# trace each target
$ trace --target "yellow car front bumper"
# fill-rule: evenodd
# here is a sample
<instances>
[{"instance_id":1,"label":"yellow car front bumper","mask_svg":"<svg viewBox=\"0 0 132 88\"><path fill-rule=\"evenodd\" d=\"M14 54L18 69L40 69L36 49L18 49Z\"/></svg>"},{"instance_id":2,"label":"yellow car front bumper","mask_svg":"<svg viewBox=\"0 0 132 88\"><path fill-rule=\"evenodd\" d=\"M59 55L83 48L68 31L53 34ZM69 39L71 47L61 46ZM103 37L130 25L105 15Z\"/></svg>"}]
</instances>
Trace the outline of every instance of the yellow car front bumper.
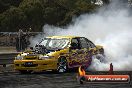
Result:
<instances>
[{"instance_id":1,"label":"yellow car front bumper","mask_svg":"<svg viewBox=\"0 0 132 88\"><path fill-rule=\"evenodd\" d=\"M47 60L14 60L14 69L17 70L38 70L36 71L41 70L53 70L57 69L57 60L53 59L49 59Z\"/></svg>"}]
</instances>

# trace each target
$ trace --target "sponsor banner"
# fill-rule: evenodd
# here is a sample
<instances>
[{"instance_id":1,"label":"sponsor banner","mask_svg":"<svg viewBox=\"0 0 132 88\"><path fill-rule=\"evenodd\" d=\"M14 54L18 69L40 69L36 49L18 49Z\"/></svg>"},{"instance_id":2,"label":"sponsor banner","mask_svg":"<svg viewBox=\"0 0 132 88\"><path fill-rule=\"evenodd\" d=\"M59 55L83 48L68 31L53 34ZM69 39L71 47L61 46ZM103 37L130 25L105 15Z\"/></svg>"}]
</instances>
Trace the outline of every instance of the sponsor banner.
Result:
<instances>
[{"instance_id":1,"label":"sponsor banner","mask_svg":"<svg viewBox=\"0 0 132 88\"><path fill-rule=\"evenodd\" d=\"M90 82L95 83L102 83L100 82L105 83L127 83L131 80L130 79L129 75L85 75L84 77L86 81L92 83Z\"/></svg>"}]
</instances>

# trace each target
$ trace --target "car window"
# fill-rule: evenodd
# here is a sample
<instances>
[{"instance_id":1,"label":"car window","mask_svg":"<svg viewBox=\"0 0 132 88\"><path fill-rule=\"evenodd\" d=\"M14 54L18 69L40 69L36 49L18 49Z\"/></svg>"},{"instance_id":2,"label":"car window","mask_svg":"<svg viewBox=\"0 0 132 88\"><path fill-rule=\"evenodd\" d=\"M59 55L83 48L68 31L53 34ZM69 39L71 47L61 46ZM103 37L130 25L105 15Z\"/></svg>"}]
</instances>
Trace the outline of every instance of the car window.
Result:
<instances>
[{"instance_id":1,"label":"car window","mask_svg":"<svg viewBox=\"0 0 132 88\"><path fill-rule=\"evenodd\" d=\"M90 40L88 43L90 47L90 48L94 48L95 46Z\"/></svg>"},{"instance_id":2,"label":"car window","mask_svg":"<svg viewBox=\"0 0 132 88\"><path fill-rule=\"evenodd\" d=\"M86 38L85 39L87 43L88 48L94 48L95 47L94 43L93 43L89 40Z\"/></svg>"},{"instance_id":3,"label":"car window","mask_svg":"<svg viewBox=\"0 0 132 88\"><path fill-rule=\"evenodd\" d=\"M69 39L52 39L49 41L49 45L48 43L47 47L54 48L60 48L58 49L64 48L68 45L69 41Z\"/></svg>"},{"instance_id":4,"label":"car window","mask_svg":"<svg viewBox=\"0 0 132 88\"><path fill-rule=\"evenodd\" d=\"M80 44L82 49L83 48L88 48L88 45L86 39L82 37L83 38L79 38Z\"/></svg>"},{"instance_id":5,"label":"car window","mask_svg":"<svg viewBox=\"0 0 132 88\"><path fill-rule=\"evenodd\" d=\"M77 38L73 38L71 42L72 43L76 43L77 45L77 49L81 48L80 47L80 45Z\"/></svg>"},{"instance_id":6,"label":"car window","mask_svg":"<svg viewBox=\"0 0 132 88\"><path fill-rule=\"evenodd\" d=\"M66 48L68 45L70 41L68 40L70 39L60 38L61 39L57 38L59 39L55 38L51 39L53 38L46 38L42 40L39 44L39 45L43 45L47 48L51 48L55 49L53 48L61 49Z\"/></svg>"},{"instance_id":7,"label":"car window","mask_svg":"<svg viewBox=\"0 0 132 88\"><path fill-rule=\"evenodd\" d=\"M89 48L94 48L95 46L89 39L87 42Z\"/></svg>"}]
</instances>

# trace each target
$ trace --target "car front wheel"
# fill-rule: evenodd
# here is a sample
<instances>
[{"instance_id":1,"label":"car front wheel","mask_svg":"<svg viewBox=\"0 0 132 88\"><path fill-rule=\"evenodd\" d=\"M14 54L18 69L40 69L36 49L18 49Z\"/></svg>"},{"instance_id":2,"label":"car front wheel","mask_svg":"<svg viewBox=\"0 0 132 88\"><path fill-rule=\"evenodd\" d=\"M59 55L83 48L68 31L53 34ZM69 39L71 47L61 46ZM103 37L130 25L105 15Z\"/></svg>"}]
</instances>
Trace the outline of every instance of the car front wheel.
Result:
<instances>
[{"instance_id":1,"label":"car front wheel","mask_svg":"<svg viewBox=\"0 0 132 88\"><path fill-rule=\"evenodd\" d=\"M67 71L68 67L67 69L67 60L63 57L61 57L58 62L58 66L57 70L59 73L63 73Z\"/></svg>"}]
</instances>

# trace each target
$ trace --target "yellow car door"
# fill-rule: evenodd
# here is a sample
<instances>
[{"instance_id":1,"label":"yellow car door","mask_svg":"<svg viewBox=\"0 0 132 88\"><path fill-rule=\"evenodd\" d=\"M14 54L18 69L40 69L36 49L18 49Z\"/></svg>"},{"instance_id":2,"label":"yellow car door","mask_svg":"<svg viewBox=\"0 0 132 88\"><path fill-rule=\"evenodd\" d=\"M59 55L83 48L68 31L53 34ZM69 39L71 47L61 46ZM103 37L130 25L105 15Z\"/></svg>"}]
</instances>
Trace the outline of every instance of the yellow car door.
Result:
<instances>
[{"instance_id":1,"label":"yellow car door","mask_svg":"<svg viewBox=\"0 0 132 88\"><path fill-rule=\"evenodd\" d=\"M81 60L81 65L87 68L91 63L92 59L92 56L90 52L89 53L89 48L90 48L88 44L87 39L84 37L80 37L79 40L81 49L80 49L82 53L81 52L82 57L81 55L82 58L80 58Z\"/></svg>"},{"instance_id":2,"label":"yellow car door","mask_svg":"<svg viewBox=\"0 0 132 88\"><path fill-rule=\"evenodd\" d=\"M82 63L81 64L81 59L78 58L81 58L82 55L80 54L82 54L79 42L78 38L73 38L71 41L71 45L70 49L69 53L70 51L69 56L69 63L68 64L69 68L77 67L81 65Z\"/></svg>"}]
</instances>

